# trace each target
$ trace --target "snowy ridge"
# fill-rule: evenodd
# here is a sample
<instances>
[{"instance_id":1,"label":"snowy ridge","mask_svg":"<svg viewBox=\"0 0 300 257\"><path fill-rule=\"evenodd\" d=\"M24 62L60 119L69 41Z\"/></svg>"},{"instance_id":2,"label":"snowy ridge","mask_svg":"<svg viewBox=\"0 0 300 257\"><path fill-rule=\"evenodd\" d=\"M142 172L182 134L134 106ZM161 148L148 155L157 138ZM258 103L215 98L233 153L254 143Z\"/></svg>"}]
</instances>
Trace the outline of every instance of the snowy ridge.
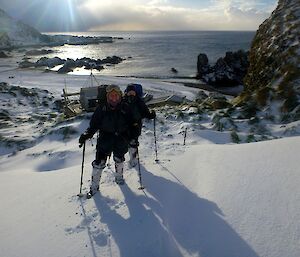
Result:
<instances>
[{"instance_id":1,"label":"snowy ridge","mask_svg":"<svg viewBox=\"0 0 300 257\"><path fill-rule=\"evenodd\" d=\"M46 41L48 37L42 34L33 28L19 21L14 20L14 19L7 15L4 11L0 9L0 47L5 47L25 45L34 45L42 43Z\"/></svg>"}]
</instances>

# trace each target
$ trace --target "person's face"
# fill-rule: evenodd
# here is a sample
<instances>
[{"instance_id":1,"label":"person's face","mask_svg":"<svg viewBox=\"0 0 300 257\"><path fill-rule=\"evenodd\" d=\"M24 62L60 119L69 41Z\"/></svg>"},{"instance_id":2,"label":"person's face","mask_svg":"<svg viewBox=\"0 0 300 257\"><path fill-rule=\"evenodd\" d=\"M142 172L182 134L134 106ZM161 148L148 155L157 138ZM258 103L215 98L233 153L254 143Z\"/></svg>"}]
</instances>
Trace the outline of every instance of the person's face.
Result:
<instances>
[{"instance_id":1,"label":"person's face","mask_svg":"<svg viewBox=\"0 0 300 257\"><path fill-rule=\"evenodd\" d=\"M130 96L136 96L136 92L133 90L131 90L127 92L127 95Z\"/></svg>"},{"instance_id":2,"label":"person's face","mask_svg":"<svg viewBox=\"0 0 300 257\"><path fill-rule=\"evenodd\" d=\"M110 105L114 107L118 105L121 101L121 97L119 93L113 90L114 91L109 92L107 96L107 100Z\"/></svg>"}]
</instances>

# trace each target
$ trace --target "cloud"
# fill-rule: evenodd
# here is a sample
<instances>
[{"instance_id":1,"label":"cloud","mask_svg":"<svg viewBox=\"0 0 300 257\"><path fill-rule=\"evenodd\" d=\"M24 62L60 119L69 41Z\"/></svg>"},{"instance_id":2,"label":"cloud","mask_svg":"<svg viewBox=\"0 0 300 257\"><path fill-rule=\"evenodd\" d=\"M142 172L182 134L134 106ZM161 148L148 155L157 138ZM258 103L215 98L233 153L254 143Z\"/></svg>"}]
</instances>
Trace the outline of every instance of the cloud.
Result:
<instances>
[{"instance_id":1,"label":"cloud","mask_svg":"<svg viewBox=\"0 0 300 257\"><path fill-rule=\"evenodd\" d=\"M170 30L233 30L255 30L263 20L267 18L270 14L269 12L257 11L256 9L247 7L239 8L232 6L233 2L237 3L240 1L232 1L228 0L216 1L214 6L203 9L197 8L175 7L170 5L170 1L144 1L142 5L140 1L114 1L99 2L95 0L88 0L80 7L82 15L90 17L89 24L90 30Z\"/></svg>"},{"instance_id":2,"label":"cloud","mask_svg":"<svg viewBox=\"0 0 300 257\"><path fill-rule=\"evenodd\" d=\"M204 0L196 3L190 0L108 0L104 1L94 0L28 0L25 8L20 8L22 0L2 0L6 8L10 13L42 31L54 31L117 30L253 30L257 29L260 23L269 16L271 11L270 6L274 5L275 0L250 0L246 1L232 0Z\"/></svg>"}]
</instances>

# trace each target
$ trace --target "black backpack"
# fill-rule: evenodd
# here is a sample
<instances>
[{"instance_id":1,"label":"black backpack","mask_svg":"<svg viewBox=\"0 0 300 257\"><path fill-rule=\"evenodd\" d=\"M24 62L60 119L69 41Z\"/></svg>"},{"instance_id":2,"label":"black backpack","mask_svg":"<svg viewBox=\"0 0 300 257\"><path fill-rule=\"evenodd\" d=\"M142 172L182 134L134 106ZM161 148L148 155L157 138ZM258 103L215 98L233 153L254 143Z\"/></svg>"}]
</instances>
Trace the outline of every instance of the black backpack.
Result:
<instances>
[{"instance_id":1,"label":"black backpack","mask_svg":"<svg viewBox=\"0 0 300 257\"><path fill-rule=\"evenodd\" d=\"M107 85L102 85L98 87L98 91L97 100L98 104L103 106L104 105L105 105L107 101L106 94L107 94L106 89L109 86Z\"/></svg>"}]
</instances>

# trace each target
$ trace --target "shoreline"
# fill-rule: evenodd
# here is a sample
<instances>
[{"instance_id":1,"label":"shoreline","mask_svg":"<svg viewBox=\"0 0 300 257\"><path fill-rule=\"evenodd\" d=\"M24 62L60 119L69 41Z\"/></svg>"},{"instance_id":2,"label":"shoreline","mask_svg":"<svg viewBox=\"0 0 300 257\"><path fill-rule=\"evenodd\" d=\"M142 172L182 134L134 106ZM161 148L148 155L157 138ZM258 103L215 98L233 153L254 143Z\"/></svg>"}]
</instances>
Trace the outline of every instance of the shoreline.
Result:
<instances>
[{"instance_id":1,"label":"shoreline","mask_svg":"<svg viewBox=\"0 0 300 257\"><path fill-rule=\"evenodd\" d=\"M118 78L126 80L148 80L165 82L179 85L183 86L187 88L194 88L200 90L205 90L211 92L217 92L225 95L234 96L234 97L243 91L243 86L229 87L221 87L217 88L210 85L201 80L196 79L196 75L186 76L182 76L174 74L169 73L165 75L152 75L148 76L131 75L122 75L110 74L109 69L113 70L114 64L105 67L105 69L100 71L96 69L74 68L74 70L70 72L62 73L61 74L51 68L47 68L46 66L36 67L25 67L23 68L19 67L20 63L24 61L25 58L31 58L36 59L35 56L25 55L26 51L29 51L33 48L30 46L22 46L15 48L10 52L10 56L7 58L0 58L0 74L9 73L20 72L24 71L33 72L37 71L46 74L60 75L67 76L82 76L83 78L89 76L91 71L96 71L92 73L97 77L114 78ZM47 46L51 49L56 46L44 45L35 45L34 49L42 48ZM46 58L51 59L54 58L49 58L45 55L40 55L40 59ZM14 77L14 74L10 74L9 78ZM21 53L20 49L25 49ZM122 64L126 66L126 63ZM102 71L104 71L105 75ZM84 58L88 59L87 57Z\"/></svg>"},{"instance_id":2,"label":"shoreline","mask_svg":"<svg viewBox=\"0 0 300 257\"><path fill-rule=\"evenodd\" d=\"M230 96L236 97L243 90L243 86L229 87L224 87L216 88L207 84L201 80L197 80L196 77L192 77L182 76L178 77L166 76L162 77L156 76L152 76L116 75L100 74L102 73L98 72L93 74L97 79L101 78L107 80L116 78L117 79L121 79L125 81L137 80L152 81L159 82L168 83L188 88L192 88L200 90L204 90L206 91L219 93ZM11 73L24 73L29 75L36 72L43 76L44 75L48 75L52 76L53 75L59 77L65 77L65 79L70 78L80 78L84 79L88 78L91 74L83 74L69 73L61 74L49 69L37 68L22 68L17 67L7 70L0 70L0 74L5 74L6 72ZM11 79L15 79L15 75L9 74L8 79L9 80L1 81L0 82L5 82L9 83ZM2 68L5 66L1 66Z\"/></svg>"}]
</instances>

